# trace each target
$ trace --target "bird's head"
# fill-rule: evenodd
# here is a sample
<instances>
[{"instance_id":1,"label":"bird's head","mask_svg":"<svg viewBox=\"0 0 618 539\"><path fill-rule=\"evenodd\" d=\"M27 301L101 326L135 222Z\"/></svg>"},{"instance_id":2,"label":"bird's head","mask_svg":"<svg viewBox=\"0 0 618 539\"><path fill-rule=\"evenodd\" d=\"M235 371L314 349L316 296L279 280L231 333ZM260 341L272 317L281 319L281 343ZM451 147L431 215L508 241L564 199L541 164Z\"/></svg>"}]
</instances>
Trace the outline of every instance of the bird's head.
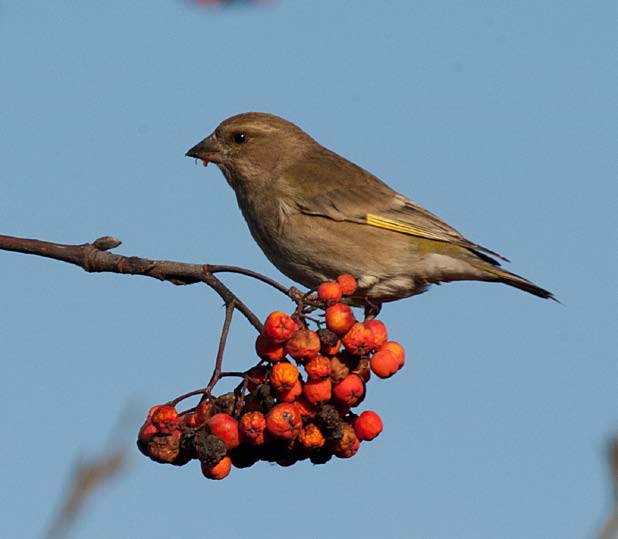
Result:
<instances>
[{"instance_id":1,"label":"bird's head","mask_svg":"<svg viewBox=\"0 0 618 539\"><path fill-rule=\"evenodd\" d=\"M314 145L315 141L294 124L273 114L250 112L230 117L221 123L212 134L190 149L185 156L201 159L205 166L210 162L215 163L221 169L233 188L237 187L239 182L263 183L277 177L283 168Z\"/></svg>"}]
</instances>

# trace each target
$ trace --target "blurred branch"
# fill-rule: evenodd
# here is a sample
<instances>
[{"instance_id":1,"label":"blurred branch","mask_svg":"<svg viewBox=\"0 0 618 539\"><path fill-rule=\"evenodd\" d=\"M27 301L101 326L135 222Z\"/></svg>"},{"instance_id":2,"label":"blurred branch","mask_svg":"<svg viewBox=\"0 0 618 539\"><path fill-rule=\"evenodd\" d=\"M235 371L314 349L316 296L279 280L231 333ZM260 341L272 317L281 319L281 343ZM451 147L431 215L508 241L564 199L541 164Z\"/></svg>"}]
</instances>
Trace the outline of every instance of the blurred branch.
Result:
<instances>
[{"instance_id":1,"label":"blurred branch","mask_svg":"<svg viewBox=\"0 0 618 539\"><path fill-rule=\"evenodd\" d=\"M60 510L50 526L46 538L51 539L59 539L66 536L68 530L81 513L85 504L101 486L125 469L127 461L127 448L119 448L96 459L78 463L74 472L68 492Z\"/></svg>"},{"instance_id":2,"label":"blurred branch","mask_svg":"<svg viewBox=\"0 0 618 539\"><path fill-rule=\"evenodd\" d=\"M608 443L608 458L612 485L613 505L612 512L602 530L599 534L599 539L618 539L618 436L616 436Z\"/></svg>"}]
</instances>

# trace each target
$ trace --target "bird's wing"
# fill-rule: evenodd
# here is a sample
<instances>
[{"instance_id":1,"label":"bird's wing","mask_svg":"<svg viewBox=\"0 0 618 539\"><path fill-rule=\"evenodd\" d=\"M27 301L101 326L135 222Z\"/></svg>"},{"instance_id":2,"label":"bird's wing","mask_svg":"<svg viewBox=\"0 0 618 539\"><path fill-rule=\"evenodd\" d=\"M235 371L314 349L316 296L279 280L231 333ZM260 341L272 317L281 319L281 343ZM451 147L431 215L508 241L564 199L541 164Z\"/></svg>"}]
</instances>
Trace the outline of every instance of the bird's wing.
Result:
<instances>
[{"instance_id":1,"label":"bird's wing","mask_svg":"<svg viewBox=\"0 0 618 539\"><path fill-rule=\"evenodd\" d=\"M300 196L295 197L296 206L302 213L327 217L334 220L355 222L427 239L452 243L474 251L478 254L483 253L508 261L499 254L468 240L455 229L435 215L416 203L393 190L378 178L350 162L334 154L329 166L322 168L323 158L319 164L304 163L301 174L293 170L289 171ZM328 177L333 181L324 182L314 179ZM497 265L493 259L480 255L484 259Z\"/></svg>"}]
</instances>

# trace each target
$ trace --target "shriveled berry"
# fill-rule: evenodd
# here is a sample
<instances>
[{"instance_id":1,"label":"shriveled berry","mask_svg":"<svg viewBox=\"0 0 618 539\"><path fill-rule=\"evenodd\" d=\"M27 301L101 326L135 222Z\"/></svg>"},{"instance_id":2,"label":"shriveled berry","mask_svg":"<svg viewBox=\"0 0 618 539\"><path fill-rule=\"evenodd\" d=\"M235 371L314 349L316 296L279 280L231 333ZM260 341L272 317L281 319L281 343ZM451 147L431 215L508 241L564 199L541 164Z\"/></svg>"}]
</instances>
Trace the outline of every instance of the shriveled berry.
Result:
<instances>
[{"instance_id":1,"label":"shriveled berry","mask_svg":"<svg viewBox=\"0 0 618 539\"><path fill-rule=\"evenodd\" d=\"M310 359L317 355L320 349L320 341L316 332L305 329L300 329L294 333L286 343L285 348L287 353L293 358L298 361L305 361Z\"/></svg>"},{"instance_id":2,"label":"shriveled berry","mask_svg":"<svg viewBox=\"0 0 618 539\"><path fill-rule=\"evenodd\" d=\"M341 438L332 448L335 455L340 458L350 458L356 454L360 446L360 442L355 433L354 428L345 422L342 426L343 434Z\"/></svg>"},{"instance_id":3,"label":"shriveled berry","mask_svg":"<svg viewBox=\"0 0 618 539\"><path fill-rule=\"evenodd\" d=\"M285 391L292 388L295 385L299 378L299 372L296 366L287 362L280 362L273 365L270 375L270 382L273 388L278 392Z\"/></svg>"},{"instance_id":4,"label":"shriveled berry","mask_svg":"<svg viewBox=\"0 0 618 539\"><path fill-rule=\"evenodd\" d=\"M326 356L331 356L336 354L339 350L341 346L341 341L337 335L330 330L326 328L322 328L317 332L320 339L321 345L320 353Z\"/></svg>"},{"instance_id":5,"label":"shriveled berry","mask_svg":"<svg viewBox=\"0 0 618 539\"><path fill-rule=\"evenodd\" d=\"M178 429L178 414L175 408L169 405L160 405L151 413L151 421L158 431L165 434L170 434Z\"/></svg>"},{"instance_id":6,"label":"shriveled berry","mask_svg":"<svg viewBox=\"0 0 618 539\"><path fill-rule=\"evenodd\" d=\"M353 354L359 356L369 354L374 347L374 333L363 323L355 323L349 331L342 337L342 342L346 350Z\"/></svg>"},{"instance_id":7,"label":"shriveled berry","mask_svg":"<svg viewBox=\"0 0 618 539\"><path fill-rule=\"evenodd\" d=\"M301 430L298 436L298 440L302 446L308 449L316 449L324 446L326 440L323 434L317 426L313 423L309 423L304 427Z\"/></svg>"},{"instance_id":8,"label":"shriveled berry","mask_svg":"<svg viewBox=\"0 0 618 539\"><path fill-rule=\"evenodd\" d=\"M240 418L239 427L245 441L252 445L259 445L264 443L264 432L266 428L266 419L263 413L257 411L246 413Z\"/></svg>"},{"instance_id":9,"label":"shriveled berry","mask_svg":"<svg viewBox=\"0 0 618 539\"><path fill-rule=\"evenodd\" d=\"M330 375L332 382L336 384L341 382L344 378L350 374L350 369L348 363L343 355L337 355L330 358L331 364L331 375Z\"/></svg>"},{"instance_id":10,"label":"shriveled berry","mask_svg":"<svg viewBox=\"0 0 618 539\"><path fill-rule=\"evenodd\" d=\"M317 355L306 363L304 366L306 372L309 379L320 379L325 378L330 376L332 370L331 366L331 362L329 358L319 355Z\"/></svg>"},{"instance_id":11,"label":"shriveled berry","mask_svg":"<svg viewBox=\"0 0 618 539\"><path fill-rule=\"evenodd\" d=\"M181 433L178 431L170 434L157 434L144 441L138 440L138 447L142 453L157 462L164 463L173 463L178 457L180 453L180 443Z\"/></svg>"},{"instance_id":12,"label":"shriveled berry","mask_svg":"<svg viewBox=\"0 0 618 539\"><path fill-rule=\"evenodd\" d=\"M200 461L206 463L207 466L212 467L216 465L221 459L225 457L227 450L226 446L223 440L216 435L207 433L205 429L197 429L193 438L193 447L195 454Z\"/></svg>"}]
</instances>

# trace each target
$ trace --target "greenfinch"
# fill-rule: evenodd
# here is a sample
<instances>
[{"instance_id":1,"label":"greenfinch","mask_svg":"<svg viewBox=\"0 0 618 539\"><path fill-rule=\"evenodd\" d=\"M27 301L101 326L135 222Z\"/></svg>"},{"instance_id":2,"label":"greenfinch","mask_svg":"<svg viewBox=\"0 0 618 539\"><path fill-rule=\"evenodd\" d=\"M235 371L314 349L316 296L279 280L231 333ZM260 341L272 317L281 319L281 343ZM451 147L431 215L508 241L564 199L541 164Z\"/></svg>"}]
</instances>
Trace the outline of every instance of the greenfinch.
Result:
<instances>
[{"instance_id":1,"label":"greenfinch","mask_svg":"<svg viewBox=\"0 0 618 539\"><path fill-rule=\"evenodd\" d=\"M494 252L467 239L440 218L390 187L371 173L324 147L293 123L272 114L249 112L227 118L206 138L190 149L186 155L218 166L236 195L237 201L253 237L270 261L285 275L309 289L343 274L351 274L358 280L354 301L379 310L382 303L408 297L425 291L430 285L453 281L470 280L504 283L543 298L553 298L552 293L519 276L501 268L497 259L507 260Z\"/></svg>"}]
</instances>

